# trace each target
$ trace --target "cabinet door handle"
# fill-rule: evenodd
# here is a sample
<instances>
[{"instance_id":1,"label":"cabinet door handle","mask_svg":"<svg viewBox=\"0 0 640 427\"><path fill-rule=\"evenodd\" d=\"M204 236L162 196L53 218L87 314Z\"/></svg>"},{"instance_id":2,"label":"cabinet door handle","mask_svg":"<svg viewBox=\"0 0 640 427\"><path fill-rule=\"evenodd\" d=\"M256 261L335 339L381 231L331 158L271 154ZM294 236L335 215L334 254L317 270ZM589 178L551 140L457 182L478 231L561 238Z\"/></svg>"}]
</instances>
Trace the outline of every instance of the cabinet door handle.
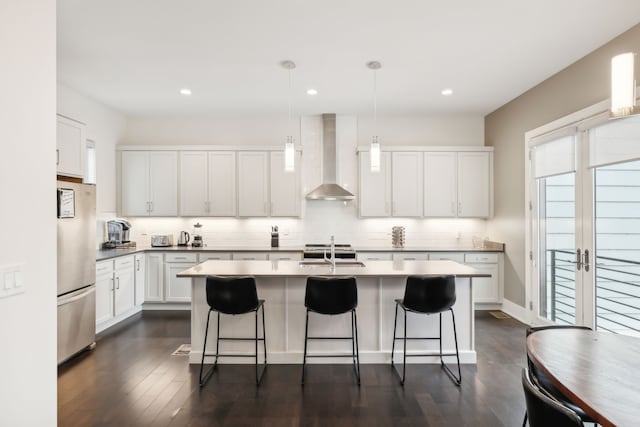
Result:
<instances>
[{"instance_id":1,"label":"cabinet door handle","mask_svg":"<svg viewBox=\"0 0 640 427\"><path fill-rule=\"evenodd\" d=\"M116 289L118 289L119 291L120 287L120 279L119 277L115 278L117 279L117 284Z\"/></svg>"},{"instance_id":2,"label":"cabinet door handle","mask_svg":"<svg viewBox=\"0 0 640 427\"><path fill-rule=\"evenodd\" d=\"M180 257L174 257L174 259L186 260L186 257L182 256Z\"/></svg>"},{"instance_id":3,"label":"cabinet door handle","mask_svg":"<svg viewBox=\"0 0 640 427\"><path fill-rule=\"evenodd\" d=\"M582 264L582 262L581 249L577 249L576 252L576 267L578 271L581 270Z\"/></svg>"},{"instance_id":4,"label":"cabinet door handle","mask_svg":"<svg viewBox=\"0 0 640 427\"><path fill-rule=\"evenodd\" d=\"M112 283L112 287L111 290L112 292L115 291L115 278L112 277L111 279Z\"/></svg>"},{"instance_id":5,"label":"cabinet door handle","mask_svg":"<svg viewBox=\"0 0 640 427\"><path fill-rule=\"evenodd\" d=\"M589 251L590 250L586 249L584 251L584 260L583 264L584 266L584 270L587 272L589 272L590 266L589 255Z\"/></svg>"},{"instance_id":6,"label":"cabinet door handle","mask_svg":"<svg viewBox=\"0 0 640 427\"><path fill-rule=\"evenodd\" d=\"M60 158L59 153L59 149L56 149L56 165L59 165Z\"/></svg>"},{"instance_id":7,"label":"cabinet door handle","mask_svg":"<svg viewBox=\"0 0 640 427\"><path fill-rule=\"evenodd\" d=\"M136 271L140 271L140 260L138 260L140 259L136 260Z\"/></svg>"}]
</instances>

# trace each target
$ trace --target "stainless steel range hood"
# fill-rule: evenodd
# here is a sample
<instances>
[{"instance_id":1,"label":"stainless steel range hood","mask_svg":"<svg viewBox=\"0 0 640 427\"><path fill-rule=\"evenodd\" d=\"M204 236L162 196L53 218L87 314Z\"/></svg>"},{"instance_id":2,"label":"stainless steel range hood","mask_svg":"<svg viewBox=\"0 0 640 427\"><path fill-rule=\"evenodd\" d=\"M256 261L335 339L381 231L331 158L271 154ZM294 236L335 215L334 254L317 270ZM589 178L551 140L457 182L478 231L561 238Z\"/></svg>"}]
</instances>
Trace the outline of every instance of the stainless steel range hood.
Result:
<instances>
[{"instance_id":1,"label":"stainless steel range hood","mask_svg":"<svg viewBox=\"0 0 640 427\"><path fill-rule=\"evenodd\" d=\"M356 197L352 193L340 186L336 182L337 156L336 133L336 114L322 114L323 128L322 153L322 184L306 195L306 199L317 200L352 200Z\"/></svg>"}]
</instances>

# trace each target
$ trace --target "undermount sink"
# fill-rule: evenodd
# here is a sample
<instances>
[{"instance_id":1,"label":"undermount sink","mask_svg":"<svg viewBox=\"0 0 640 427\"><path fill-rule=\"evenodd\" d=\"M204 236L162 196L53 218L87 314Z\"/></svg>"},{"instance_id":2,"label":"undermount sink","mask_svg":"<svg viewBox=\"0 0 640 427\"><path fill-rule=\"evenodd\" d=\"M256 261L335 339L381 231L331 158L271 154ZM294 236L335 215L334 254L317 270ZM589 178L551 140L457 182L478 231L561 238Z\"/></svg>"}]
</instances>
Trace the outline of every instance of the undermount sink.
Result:
<instances>
[{"instance_id":1,"label":"undermount sink","mask_svg":"<svg viewBox=\"0 0 640 427\"><path fill-rule=\"evenodd\" d=\"M319 267L330 267L331 263L327 261L318 260L320 261L303 261L299 262L299 266L304 268ZM336 267L365 267L365 263L358 261L336 261Z\"/></svg>"}]
</instances>

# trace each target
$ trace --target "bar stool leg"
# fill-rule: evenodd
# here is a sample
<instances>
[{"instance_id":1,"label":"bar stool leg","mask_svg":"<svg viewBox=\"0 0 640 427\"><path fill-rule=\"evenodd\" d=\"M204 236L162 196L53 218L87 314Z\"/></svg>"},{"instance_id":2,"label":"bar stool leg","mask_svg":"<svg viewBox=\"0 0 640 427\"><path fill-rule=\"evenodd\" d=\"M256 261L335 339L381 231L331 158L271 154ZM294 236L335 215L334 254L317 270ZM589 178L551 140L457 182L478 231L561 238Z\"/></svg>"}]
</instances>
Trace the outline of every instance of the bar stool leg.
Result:
<instances>
[{"instance_id":1,"label":"bar stool leg","mask_svg":"<svg viewBox=\"0 0 640 427\"><path fill-rule=\"evenodd\" d=\"M304 386L304 382L306 365L307 345L308 329L309 314L309 311L307 308L306 312L305 333L304 351L303 358L302 377L301 381L301 385Z\"/></svg>"},{"instance_id":2,"label":"bar stool leg","mask_svg":"<svg viewBox=\"0 0 640 427\"><path fill-rule=\"evenodd\" d=\"M440 356L441 366L454 382L457 386L461 386L461 371L460 364L458 347L456 326L455 321L455 316L452 308L449 309L452 315L452 319L454 332L454 337L456 353L458 374L456 377L446 363L444 362L442 352L442 313L439 314L440 318Z\"/></svg>"},{"instance_id":3,"label":"bar stool leg","mask_svg":"<svg viewBox=\"0 0 640 427\"><path fill-rule=\"evenodd\" d=\"M210 320L211 308L208 312L206 326L203 346L202 353L201 363L199 377L199 384L202 388L206 382L213 372L215 370L216 364L211 368L207 372L203 378L204 360L205 360L206 346L207 339Z\"/></svg>"},{"instance_id":4,"label":"bar stool leg","mask_svg":"<svg viewBox=\"0 0 640 427\"><path fill-rule=\"evenodd\" d=\"M262 314L263 334L263 343L264 355L265 367L267 364L267 356L266 339L266 335L265 316L265 309L263 304L262 307Z\"/></svg>"},{"instance_id":5,"label":"bar stool leg","mask_svg":"<svg viewBox=\"0 0 640 427\"><path fill-rule=\"evenodd\" d=\"M403 387L405 382L406 366L407 344L407 311L407 310L403 309L404 315L404 334L403 361L403 372L402 377L401 384Z\"/></svg>"},{"instance_id":6,"label":"bar stool leg","mask_svg":"<svg viewBox=\"0 0 640 427\"><path fill-rule=\"evenodd\" d=\"M398 303L396 302L395 312L394 323L393 342L392 342L391 363L392 368L394 368L394 359L395 351L396 331L397 322L398 310Z\"/></svg>"},{"instance_id":7,"label":"bar stool leg","mask_svg":"<svg viewBox=\"0 0 640 427\"><path fill-rule=\"evenodd\" d=\"M359 353L358 338L357 321L357 317L355 309L352 312L352 352L353 350L353 345L355 345L354 366L355 371L358 385L360 385L360 374ZM355 332L355 344L354 343L354 330Z\"/></svg>"},{"instance_id":8,"label":"bar stool leg","mask_svg":"<svg viewBox=\"0 0 640 427\"><path fill-rule=\"evenodd\" d=\"M255 314L255 366L256 384L259 385L260 383L259 371L258 366L258 343L259 339L258 332L258 309L256 309Z\"/></svg>"}]
</instances>

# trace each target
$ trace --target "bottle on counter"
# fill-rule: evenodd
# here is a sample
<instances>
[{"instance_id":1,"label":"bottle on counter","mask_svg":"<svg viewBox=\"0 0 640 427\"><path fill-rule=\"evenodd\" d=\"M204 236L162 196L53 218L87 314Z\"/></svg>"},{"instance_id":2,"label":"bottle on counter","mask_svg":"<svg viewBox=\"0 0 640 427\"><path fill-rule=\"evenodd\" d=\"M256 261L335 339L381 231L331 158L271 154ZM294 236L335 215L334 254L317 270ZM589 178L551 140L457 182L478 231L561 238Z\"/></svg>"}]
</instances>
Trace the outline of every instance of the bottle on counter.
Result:
<instances>
[{"instance_id":1,"label":"bottle on counter","mask_svg":"<svg viewBox=\"0 0 640 427\"><path fill-rule=\"evenodd\" d=\"M275 248L279 247L279 237L278 226L272 226L271 235L271 248Z\"/></svg>"}]
</instances>

